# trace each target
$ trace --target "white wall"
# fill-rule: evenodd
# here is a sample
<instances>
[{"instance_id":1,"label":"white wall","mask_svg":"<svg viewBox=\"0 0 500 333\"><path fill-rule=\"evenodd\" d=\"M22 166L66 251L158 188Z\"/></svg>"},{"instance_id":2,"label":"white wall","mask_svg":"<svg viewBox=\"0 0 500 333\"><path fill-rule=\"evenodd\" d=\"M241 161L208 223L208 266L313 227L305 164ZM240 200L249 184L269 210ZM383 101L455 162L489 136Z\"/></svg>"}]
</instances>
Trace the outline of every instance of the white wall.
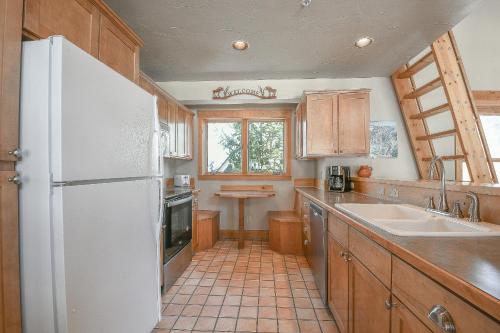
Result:
<instances>
[{"instance_id":1,"label":"white wall","mask_svg":"<svg viewBox=\"0 0 500 333\"><path fill-rule=\"evenodd\" d=\"M372 89L371 96L371 120L392 120L396 122L398 131L399 154L397 159L373 159L359 157L355 158L324 159L319 161L299 161L292 158L292 178L298 178L321 177L327 165L340 163L356 167L361 164L371 164L374 168L373 177L399 179L417 179L417 172L398 106L390 80L386 78L362 78L358 79L330 79L280 80L211 82L164 82L159 84L180 101L210 101L212 89L221 86L229 86L233 88L251 88L269 85L278 90L278 99L286 100L299 99L304 90L351 89L367 88ZM198 186L201 190L199 204L201 209L212 209L221 211L221 229L237 229L238 217L236 200L218 198L213 195L219 188L221 184L235 183L240 184L273 184L278 194L274 199L251 199L247 201L245 218L247 229L252 230L267 230L266 212L270 210L278 210L293 209L293 181L197 181ZM176 172L197 175L197 164L196 159L192 161L176 161ZM251 103L254 98L241 96L240 101ZM198 148L195 147L195 157ZM294 104L291 109L296 109Z\"/></svg>"},{"instance_id":2,"label":"white wall","mask_svg":"<svg viewBox=\"0 0 500 333\"><path fill-rule=\"evenodd\" d=\"M475 90L500 90L500 45L499 41L500 25L500 1L496 0L485 0L479 4L471 14L452 29L454 33L472 89Z\"/></svg>"}]
</instances>

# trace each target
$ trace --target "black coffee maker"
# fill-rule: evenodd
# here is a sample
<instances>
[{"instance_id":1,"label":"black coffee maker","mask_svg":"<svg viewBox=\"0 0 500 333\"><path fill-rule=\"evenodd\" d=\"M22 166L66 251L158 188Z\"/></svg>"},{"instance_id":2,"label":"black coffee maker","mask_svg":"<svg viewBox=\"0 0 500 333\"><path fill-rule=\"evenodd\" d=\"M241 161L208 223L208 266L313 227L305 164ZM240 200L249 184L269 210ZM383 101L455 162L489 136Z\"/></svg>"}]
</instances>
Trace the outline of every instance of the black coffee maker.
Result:
<instances>
[{"instance_id":1,"label":"black coffee maker","mask_svg":"<svg viewBox=\"0 0 500 333\"><path fill-rule=\"evenodd\" d=\"M337 165L327 167L328 181L328 190L334 192L346 192L350 191L351 187L350 172L350 168L348 167Z\"/></svg>"}]
</instances>

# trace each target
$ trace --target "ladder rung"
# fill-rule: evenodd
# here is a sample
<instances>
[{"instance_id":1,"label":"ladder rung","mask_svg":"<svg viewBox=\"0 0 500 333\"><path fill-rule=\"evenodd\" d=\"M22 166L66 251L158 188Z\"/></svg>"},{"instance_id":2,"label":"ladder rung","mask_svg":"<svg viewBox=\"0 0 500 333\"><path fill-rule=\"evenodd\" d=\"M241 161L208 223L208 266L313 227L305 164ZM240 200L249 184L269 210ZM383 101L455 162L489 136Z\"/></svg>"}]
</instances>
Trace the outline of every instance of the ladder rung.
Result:
<instances>
[{"instance_id":1,"label":"ladder rung","mask_svg":"<svg viewBox=\"0 0 500 333\"><path fill-rule=\"evenodd\" d=\"M401 79L409 78L417 73L426 67L433 62L434 62L434 57L432 51L428 53L423 57L412 65L410 66L404 71L398 74L398 78Z\"/></svg>"},{"instance_id":2,"label":"ladder rung","mask_svg":"<svg viewBox=\"0 0 500 333\"><path fill-rule=\"evenodd\" d=\"M408 118L413 119L421 119L435 115L443 112L449 110L449 105L446 103L444 104L431 109L415 114L412 115Z\"/></svg>"},{"instance_id":3,"label":"ladder rung","mask_svg":"<svg viewBox=\"0 0 500 333\"><path fill-rule=\"evenodd\" d=\"M447 156L441 156L441 159L446 161L449 160L460 160L465 159L465 155L451 155ZM431 161L432 159L432 157L425 157L421 159L424 161Z\"/></svg>"},{"instance_id":4,"label":"ladder rung","mask_svg":"<svg viewBox=\"0 0 500 333\"><path fill-rule=\"evenodd\" d=\"M453 135L456 133L456 129L451 129L453 130L450 130L439 132L436 133L423 136L420 136L416 137L416 140L422 141L435 139L449 136Z\"/></svg>"},{"instance_id":5,"label":"ladder rung","mask_svg":"<svg viewBox=\"0 0 500 333\"><path fill-rule=\"evenodd\" d=\"M436 78L412 92L403 97L405 98L403 99L414 99L426 94L431 91L441 86L442 82L440 78Z\"/></svg>"}]
</instances>

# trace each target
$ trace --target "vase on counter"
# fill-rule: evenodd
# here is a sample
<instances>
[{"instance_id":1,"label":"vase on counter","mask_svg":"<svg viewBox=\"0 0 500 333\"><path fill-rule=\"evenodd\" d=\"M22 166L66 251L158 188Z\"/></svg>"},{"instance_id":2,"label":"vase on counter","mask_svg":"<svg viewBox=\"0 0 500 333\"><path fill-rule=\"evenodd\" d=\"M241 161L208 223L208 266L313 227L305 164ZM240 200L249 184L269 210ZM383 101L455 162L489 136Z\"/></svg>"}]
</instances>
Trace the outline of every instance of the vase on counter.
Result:
<instances>
[{"instance_id":1,"label":"vase on counter","mask_svg":"<svg viewBox=\"0 0 500 333\"><path fill-rule=\"evenodd\" d=\"M372 167L367 165L361 165L358 170L357 173L357 174L359 177L368 178L371 176L372 172Z\"/></svg>"}]
</instances>

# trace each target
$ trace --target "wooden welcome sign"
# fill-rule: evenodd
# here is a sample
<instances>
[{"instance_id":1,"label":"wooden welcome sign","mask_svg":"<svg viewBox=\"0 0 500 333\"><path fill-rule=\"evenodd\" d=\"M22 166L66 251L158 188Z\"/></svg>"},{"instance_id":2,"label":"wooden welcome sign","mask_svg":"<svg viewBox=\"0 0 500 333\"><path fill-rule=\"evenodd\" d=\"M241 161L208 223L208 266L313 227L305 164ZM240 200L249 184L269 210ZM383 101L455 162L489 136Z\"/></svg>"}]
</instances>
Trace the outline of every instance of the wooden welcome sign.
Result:
<instances>
[{"instance_id":1,"label":"wooden welcome sign","mask_svg":"<svg viewBox=\"0 0 500 333\"><path fill-rule=\"evenodd\" d=\"M221 87L216 88L213 92L213 100L222 100L227 99L234 96L241 95L248 95L257 97L263 99L276 99L277 95L277 90L269 86L263 88L259 86L258 89L245 89L247 88L240 89L236 89L230 90L229 85L225 88Z\"/></svg>"}]
</instances>

